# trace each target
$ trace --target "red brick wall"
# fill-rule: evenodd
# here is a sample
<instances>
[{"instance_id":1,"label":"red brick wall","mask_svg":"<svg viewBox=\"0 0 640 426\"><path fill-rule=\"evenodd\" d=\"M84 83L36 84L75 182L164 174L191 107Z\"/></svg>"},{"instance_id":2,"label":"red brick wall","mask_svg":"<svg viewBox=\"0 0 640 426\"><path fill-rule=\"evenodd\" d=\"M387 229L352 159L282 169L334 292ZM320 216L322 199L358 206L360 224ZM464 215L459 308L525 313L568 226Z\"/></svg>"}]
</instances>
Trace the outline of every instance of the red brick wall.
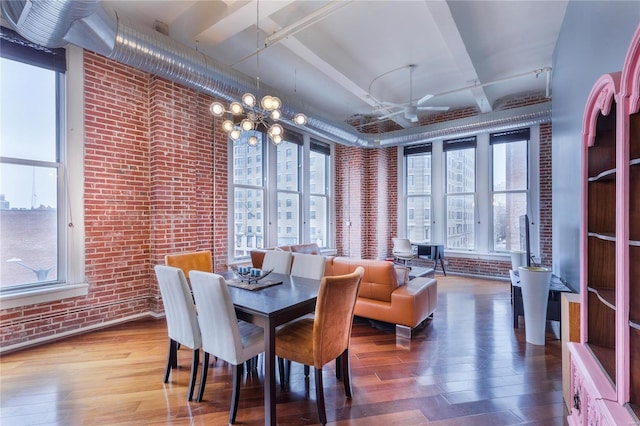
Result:
<instances>
[{"instance_id":1,"label":"red brick wall","mask_svg":"<svg viewBox=\"0 0 640 426\"><path fill-rule=\"evenodd\" d=\"M539 153L540 157L539 161L540 165L540 216L539 223L541 264L550 267L552 266L552 165L552 127L551 123L540 124L540 149Z\"/></svg>"},{"instance_id":2,"label":"red brick wall","mask_svg":"<svg viewBox=\"0 0 640 426\"><path fill-rule=\"evenodd\" d=\"M8 346L153 311L162 312L161 303L152 265L162 263L165 253L212 249L216 268L225 267L227 257L227 139L217 122L215 144L213 135L214 125L208 110L211 97L111 61L99 55L85 52L85 172L84 195L86 276L89 287L88 296L0 311L1 346Z\"/></svg>"}]
</instances>

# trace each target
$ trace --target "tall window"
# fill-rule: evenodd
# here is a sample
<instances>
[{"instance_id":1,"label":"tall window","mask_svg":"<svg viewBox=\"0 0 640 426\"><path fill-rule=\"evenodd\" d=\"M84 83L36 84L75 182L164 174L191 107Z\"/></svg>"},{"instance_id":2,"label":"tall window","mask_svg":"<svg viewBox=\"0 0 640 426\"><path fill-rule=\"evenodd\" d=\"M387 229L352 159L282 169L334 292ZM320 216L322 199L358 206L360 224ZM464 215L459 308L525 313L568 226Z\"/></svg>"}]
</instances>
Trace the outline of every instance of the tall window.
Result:
<instances>
[{"instance_id":1,"label":"tall window","mask_svg":"<svg viewBox=\"0 0 640 426\"><path fill-rule=\"evenodd\" d=\"M64 87L66 67L65 51L61 49L50 50L31 44L12 31L2 28L3 44L0 53L0 126L0 266L0 289L5 290L56 283L66 279L64 265L66 249L66 228L60 225L65 221L63 165L61 157L64 129Z\"/></svg>"},{"instance_id":2,"label":"tall window","mask_svg":"<svg viewBox=\"0 0 640 426\"><path fill-rule=\"evenodd\" d=\"M406 178L406 237L415 242L432 242L431 228L432 216L431 212L432 208L431 191L432 172L431 163L432 158L431 149L431 144L424 144L404 148Z\"/></svg>"},{"instance_id":3,"label":"tall window","mask_svg":"<svg viewBox=\"0 0 640 426\"><path fill-rule=\"evenodd\" d=\"M301 239L300 212L301 202L301 181L300 177L301 165L301 156L302 146L297 141L296 135L291 135L290 132L285 136L289 139L281 143L277 146L277 196L279 208L278 211L278 222L277 227L278 231L277 240L277 245L287 245L298 244ZM285 215L280 215L283 211Z\"/></svg>"},{"instance_id":4,"label":"tall window","mask_svg":"<svg viewBox=\"0 0 640 426\"><path fill-rule=\"evenodd\" d=\"M493 168L492 185L493 251L507 251L520 250L520 240L519 217L527 213L528 185L528 154L529 128L499 133L490 135Z\"/></svg>"},{"instance_id":5,"label":"tall window","mask_svg":"<svg viewBox=\"0 0 640 426\"><path fill-rule=\"evenodd\" d=\"M329 202L330 188L329 179L330 175L329 171L330 165L330 146L321 142L311 140L310 148L309 183L309 206L310 232L310 242L316 242L320 248L324 248L328 246L329 211Z\"/></svg>"},{"instance_id":6,"label":"tall window","mask_svg":"<svg viewBox=\"0 0 640 426\"><path fill-rule=\"evenodd\" d=\"M444 141L443 148L445 155L445 165L446 169L445 182L446 212L446 248L474 250L476 241L475 229L476 183L475 177L476 165L476 137Z\"/></svg>"},{"instance_id":7,"label":"tall window","mask_svg":"<svg viewBox=\"0 0 640 426\"><path fill-rule=\"evenodd\" d=\"M261 231L264 227L263 219L264 191L264 177L262 173L263 167L248 168L246 164L250 163L262 165L263 151L263 134L258 135L258 145L250 146L247 142L248 135L244 133L240 139L233 142L233 148L234 178L233 183L234 189L233 193L234 223L234 257L241 257L248 256L251 249L262 247L263 237Z\"/></svg>"},{"instance_id":8,"label":"tall window","mask_svg":"<svg viewBox=\"0 0 640 426\"><path fill-rule=\"evenodd\" d=\"M330 163L330 144L309 139L288 130L285 134L286 140L277 145L272 144L264 134L260 134L258 147L249 147L244 137L233 144L230 175L234 176L234 208L233 249L230 260L247 258L251 249L314 242L321 248L327 248L332 241L330 213L331 182Z\"/></svg>"}]
</instances>

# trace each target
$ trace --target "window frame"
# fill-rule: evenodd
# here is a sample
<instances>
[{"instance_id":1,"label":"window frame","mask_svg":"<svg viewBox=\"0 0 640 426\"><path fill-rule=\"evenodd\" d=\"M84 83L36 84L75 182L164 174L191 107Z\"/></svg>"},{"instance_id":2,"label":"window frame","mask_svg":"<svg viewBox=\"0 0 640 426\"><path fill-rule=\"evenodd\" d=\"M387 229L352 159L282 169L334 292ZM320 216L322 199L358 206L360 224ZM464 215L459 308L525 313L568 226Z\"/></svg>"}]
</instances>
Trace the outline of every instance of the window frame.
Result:
<instances>
[{"instance_id":1,"label":"window frame","mask_svg":"<svg viewBox=\"0 0 640 426\"><path fill-rule=\"evenodd\" d=\"M430 143L413 146L403 148L403 158L405 181L402 192L404 197L404 235L410 237L411 233L409 227L412 221L415 221L416 212L414 208L409 209L409 199L428 199L428 203L424 203L423 206L429 209L430 213L428 220L428 233L425 225L425 237L414 242L420 242L431 243L433 239L433 218L434 212L433 189L433 162L432 145ZM430 180L427 191L426 184L423 192L413 194L409 194L409 189L415 182L415 176L409 174L410 169L409 164L410 161L415 161L417 157L428 157L430 174ZM426 216L423 211L422 217ZM426 234L430 235L427 238Z\"/></svg>"},{"instance_id":2,"label":"window frame","mask_svg":"<svg viewBox=\"0 0 640 426\"><path fill-rule=\"evenodd\" d=\"M59 242L58 277L57 281L34 286L25 285L0 292L0 301L3 309L8 309L56 301L68 298L86 296L89 289L85 274L85 237L83 197L84 183L84 81L82 77L84 66L84 53L82 49L74 46L66 46L64 50L66 55L66 72L59 77L63 82L58 91L60 108L59 123L59 136L58 161L59 165L58 184L63 189L58 191L58 224L63 243ZM3 52L7 45L3 40Z\"/></svg>"},{"instance_id":3,"label":"window frame","mask_svg":"<svg viewBox=\"0 0 640 426\"><path fill-rule=\"evenodd\" d=\"M473 251L453 249L447 249L447 256L470 259L508 261L510 257L510 253L494 251L492 243L493 233L491 206L491 196L492 170L490 144L490 134L498 130L489 129L475 133L477 141L476 154L476 209L477 213L476 222L476 247ZM525 127L530 130L530 138L528 144L529 191L527 200L531 234L531 250L538 262L540 258L540 230L538 225L540 214L539 184L540 180L540 124L534 124L527 126L513 126L513 129ZM432 235L433 243L443 243L446 235L446 211L444 190L445 186L444 153L443 147L445 138L423 140L419 144L432 143ZM406 191L404 152L405 147L398 146L398 186L399 194ZM398 225L396 233L400 237L406 237L406 223L407 207L405 202L398 202Z\"/></svg>"}]
</instances>

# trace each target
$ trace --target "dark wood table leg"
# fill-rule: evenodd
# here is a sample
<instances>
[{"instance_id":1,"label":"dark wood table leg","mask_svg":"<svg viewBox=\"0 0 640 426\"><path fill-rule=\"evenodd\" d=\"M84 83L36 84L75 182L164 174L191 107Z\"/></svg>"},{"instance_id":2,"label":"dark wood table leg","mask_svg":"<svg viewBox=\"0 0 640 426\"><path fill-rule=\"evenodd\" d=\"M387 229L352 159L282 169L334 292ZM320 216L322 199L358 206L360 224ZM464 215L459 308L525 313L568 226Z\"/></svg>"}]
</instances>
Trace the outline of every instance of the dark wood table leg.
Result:
<instances>
[{"instance_id":1,"label":"dark wood table leg","mask_svg":"<svg viewBox=\"0 0 640 426\"><path fill-rule=\"evenodd\" d=\"M265 420L265 425L276 425L276 394L275 371L275 327L268 323L264 329L265 346L264 381L264 398Z\"/></svg>"}]
</instances>

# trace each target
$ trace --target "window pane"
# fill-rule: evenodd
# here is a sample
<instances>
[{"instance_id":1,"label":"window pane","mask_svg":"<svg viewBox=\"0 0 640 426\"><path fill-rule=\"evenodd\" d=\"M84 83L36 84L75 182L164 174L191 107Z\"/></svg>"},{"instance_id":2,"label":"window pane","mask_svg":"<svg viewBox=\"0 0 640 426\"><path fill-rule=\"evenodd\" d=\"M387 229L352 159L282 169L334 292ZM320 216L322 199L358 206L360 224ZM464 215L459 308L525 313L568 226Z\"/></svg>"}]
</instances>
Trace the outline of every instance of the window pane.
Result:
<instances>
[{"instance_id":1,"label":"window pane","mask_svg":"<svg viewBox=\"0 0 640 426\"><path fill-rule=\"evenodd\" d=\"M475 148L468 148L466 149L451 150L446 152L446 169L447 173L446 180L446 191L448 194L455 193L466 193L475 192Z\"/></svg>"},{"instance_id":2,"label":"window pane","mask_svg":"<svg viewBox=\"0 0 640 426\"><path fill-rule=\"evenodd\" d=\"M493 158L493 191L516 190L527 190L527 140L522 141L496 144L492 144Z\"/></svg>"},{"instance_id":3,"label":"window pane","mask_svg":"<svg viewBox=\"0 0 640 426\"><path fill-rule=\"evenodd\" d=\"M57 169L53 167L38 167L3 163L0 168L0 241L1 279L0 283L2 287L46 281L54 281L58 279L58 242Z\"/></svg>"},{"instance_id":4,"label":"window pane","mask_svg":"<svg viewBox=\"0 0 640 426\"><path fill-rule=\"evenodd\" d=\"M277 146L277 188L285 190L298 191L299 189L299 152L300 146L294 143L285 141Z\"/></svg>"},{"instance_id":5,"label":"window pane","mask_svg":"<svg viewBox=\"0 0 640 426\"><path fill-rule=\"evenodd\" d=\"M527 199L525 191L524 192L508 193L494 194L493 199L494 237L494 251L515 251L520 250L520 236L519 217L527 213Z\"/></svg>"},{"instance_id":6,"label":"window pane","mask_svg":"<svg viewBox=\"0 0 640 426\"><path fill-rule=\"evenodd\" d=\"M0 61L0 103L3 107L0 112L0 156L41 161L56 162L57 143L56 72L14 61L3 58Z\"/></svg>"},{"instance_id":7,"label":"window pane","mask_svg":"<svg viewBox=\"0 0 640 426\"><path fill-rule=\"evenodd\" d=\"M249 255L249 250L254 247L249 246L249 243L256 248L262 248L262 235L258 234L260 238L255 238L255 245L253 242L255 234L249 230L263 229L262 219L263 215L262 208L257 206L263 206L263 192L259 190L253 190L242 188L235 188L234 193L234 226L235 236L234 258L244 257ZM255 207L249 209L248 205L249 201Z\"/></svg>"},{"instance_id":8,"label":"window pane","mask_svg":"<svg viewBox=\"0 0 640 426\"><path fill-rule=\"evenodd\" d=\"M471 250L475 248L475 216L474 195L449 195L447 198L447 248L454 248L467 249Z\"/></svg>"},{"instance_id":9,"label":"window pane","mask_svg":"<svg viewBox=\"0 0 640 426\"><path fill-rule=\"evenodd\" d=\"M324 154L313 151L310 152L310 188L312 193L327 195L328 179L328 173L327 175L329 160L329 156Z\"/></svg>"},{"instance_id":10,"label":"window pane","mask_svg":"<svg viewBox=\"0 0 640 426\"><path fill-rule=\"evenodd\" d=\"M407 195L424 194L431 194L431 153L426 153L421 155L414 155L407 157Z\"/></svg>"},{"instance_id":11,"label":"window pane","mask_svg":"<svg viewBox=\"0 0 640 426\"><path fill-rule=\"evenodd\" d=\"M234 167L234 184L254 185L261 186L263 181L262 166L252 167L247 167L250 157L253 164L261 165L262 151L262 135L258 133L258 144L255 146L250 146L247 141L251 134L243 131L242 136L239 140L233 142L234 146L234 157L233 161Z\"/></svg>"},{"instance_id":12,"label":"window pane","mask_svg":"<svg viewBox=\"0 0 640 426\"><path fill-rule=\"evenodd\" d=\"M316 242L320 248L327 247L328 217L329 219L328 211L327 198L320 196L310 196L310 227L311 231L310 240L312 242Z\"/></svg>"},{"instance_id":13,"label":"window pane","mask_svg":"<svg viewBox=\"0 0 640 426\"><path fill-rule=\"evenodd\" d=\"M431 242L431 196L412 196L407 198L407 209L408 213L407 218L407 236L411 241L420 242Z\"/></svg>"},{"instance_id":14,"label":"window pane","mask_svg":"<svg viewBox=\"0 0 640 426\"><path fill-rule=\"evenodd\" d=\"M287 207L282 207L284 214L285 219L278 219L278 226L277 245L283 245L298 244L300 231L299 226L300 222L299 217L299 195L290 193L278 193L278 202L285 201L280 204Z\"/></svg>"}]
</instances>

